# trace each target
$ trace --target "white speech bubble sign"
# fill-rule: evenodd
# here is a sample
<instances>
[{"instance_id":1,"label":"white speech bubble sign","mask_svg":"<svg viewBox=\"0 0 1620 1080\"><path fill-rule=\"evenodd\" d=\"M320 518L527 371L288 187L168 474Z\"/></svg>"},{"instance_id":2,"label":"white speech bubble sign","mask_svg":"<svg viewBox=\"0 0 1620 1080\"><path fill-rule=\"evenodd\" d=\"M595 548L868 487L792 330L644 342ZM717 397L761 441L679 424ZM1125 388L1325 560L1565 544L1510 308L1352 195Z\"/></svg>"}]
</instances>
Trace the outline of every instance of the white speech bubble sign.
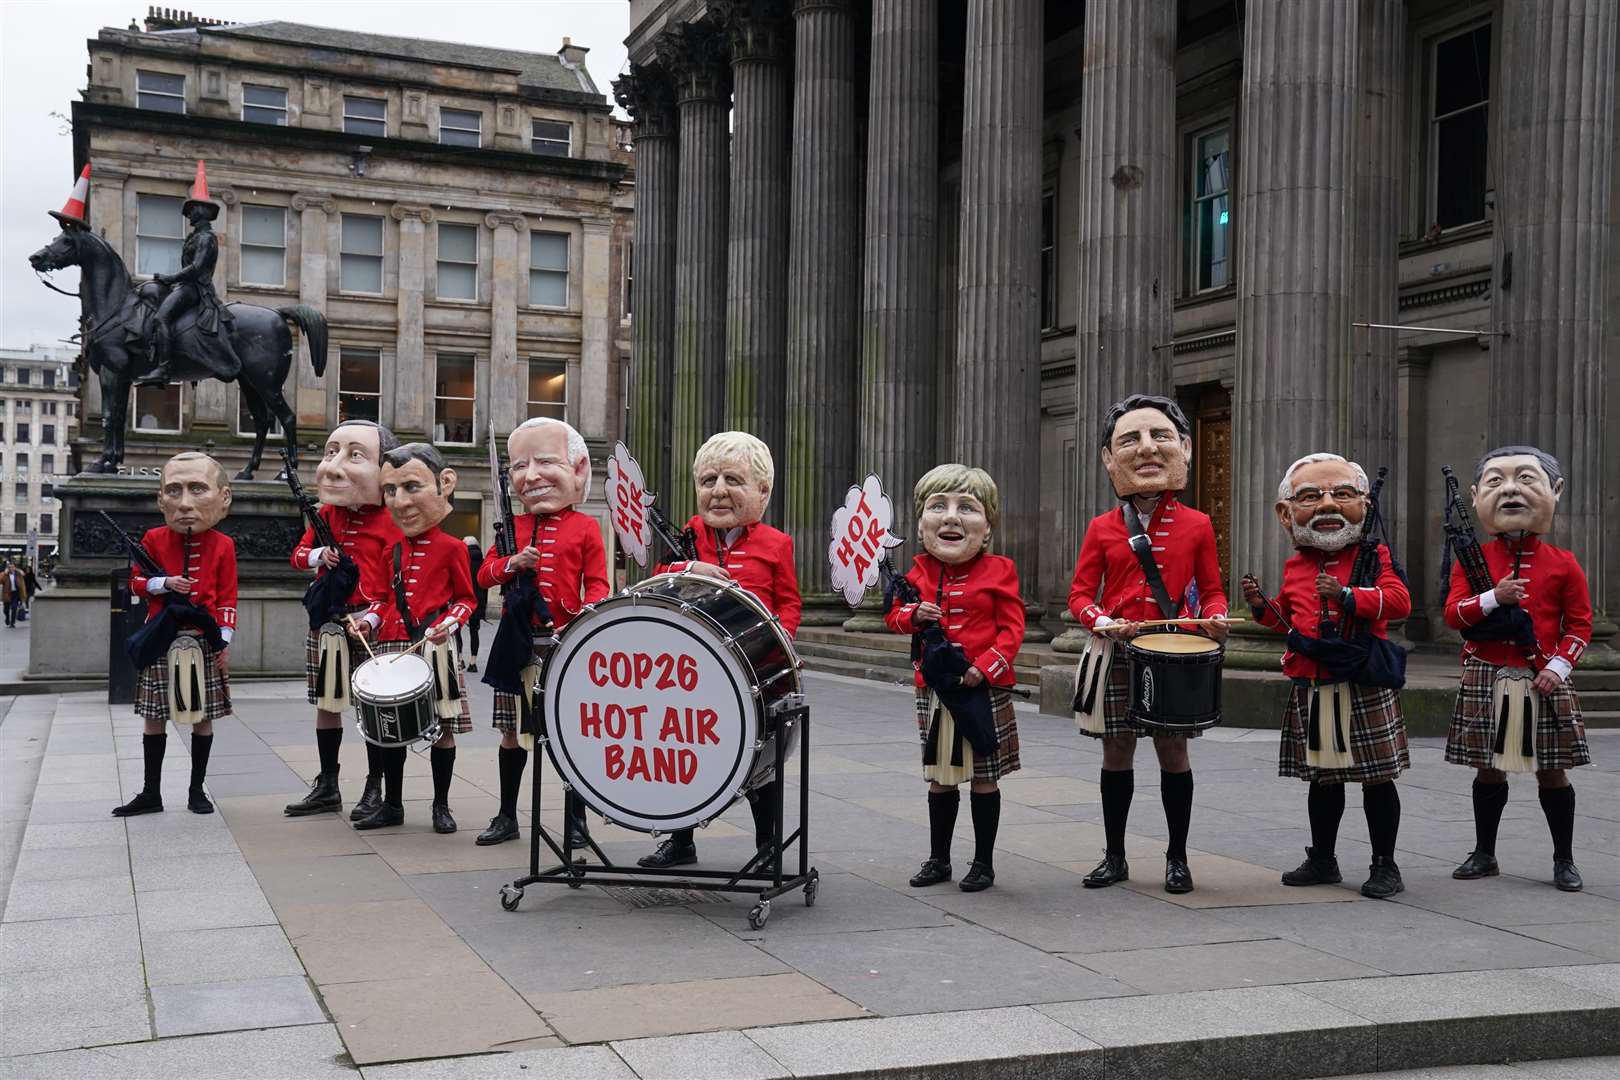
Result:
<instances>
[{"instance_id":1,"label":"white speech bubble sign","mask_svg":"<svg viewBox=\"0 0 1620 1080\"><path fill-rule=\"evenodd\" d=\"M880 564L887 549L900 545L904 541L890 531L893 523L893 507L877 475L869 474L861 485L849 487L843 506L833 514L828 555L833 587L842 592L849 606L858 606L866 590L876 585L880 577Z\"/></svg>"},{"instance_id":2,"label":"white speech bubble sign","mask_svg":"<svg viewBox=\"0 0 1620 1080\"><path fill-rule=\"evenodd\" d=\"M607 499L612 523L622 549L632 557L639 566L646 567L649 548L652 540L652 525L647 511L655 497L647 492L641 467L622 442L616 442L607 466Z\"/></svg>"}]
</instances>

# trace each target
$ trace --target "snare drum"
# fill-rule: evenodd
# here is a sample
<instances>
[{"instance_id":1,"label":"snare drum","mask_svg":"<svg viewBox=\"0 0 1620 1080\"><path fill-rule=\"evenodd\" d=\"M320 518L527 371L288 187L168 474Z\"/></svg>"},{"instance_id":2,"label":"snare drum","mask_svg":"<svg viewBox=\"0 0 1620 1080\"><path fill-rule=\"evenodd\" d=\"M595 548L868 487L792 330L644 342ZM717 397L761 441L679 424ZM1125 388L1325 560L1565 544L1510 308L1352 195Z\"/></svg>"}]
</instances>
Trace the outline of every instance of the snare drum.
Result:
<instances>
[{"instance_id":1,"label":"snare drum","mask_svg":"<svg viewBox=\"0 0 1620 1080\"><path fill-rule=\"evenodd\" d=\"M1137 636L1126 643L1129 686L1128 720L1166 735L1184 733L1214 726L1221 720L1221 675L1224 647L1210 638L1184 633L1157 632Z\"/></svg>"},{"instance_id":2,"label":"snare drum","mask_svg":"<svg viewBox=\"0 0 1620 1080\"><path fill-rule=\"evenodd\" d=\"M570 622L545 662L541 680L548 753L559 774L587 804L614 823L645 832L666 832L708 823L745 792L771 779L779 741L784 759L797 747L802 664L787 633L757 598L735 583L692 573L657 575L586 609Z\"/></svg>"},{"instance_id":3,"label":"snare drum","mask_svg":"<svg viewBox=\"0 0 1620 1080\"><path fill-rule=\"evenodd\" d=\"M439 723L434 706L434 682L432 669L426 661L414 653L378 654L355 668L351 684L351 695L356 714L356 729L366 741L379 747L396 748L420 741L435 742L439 736Z\"/></svg>"}]
</instances>

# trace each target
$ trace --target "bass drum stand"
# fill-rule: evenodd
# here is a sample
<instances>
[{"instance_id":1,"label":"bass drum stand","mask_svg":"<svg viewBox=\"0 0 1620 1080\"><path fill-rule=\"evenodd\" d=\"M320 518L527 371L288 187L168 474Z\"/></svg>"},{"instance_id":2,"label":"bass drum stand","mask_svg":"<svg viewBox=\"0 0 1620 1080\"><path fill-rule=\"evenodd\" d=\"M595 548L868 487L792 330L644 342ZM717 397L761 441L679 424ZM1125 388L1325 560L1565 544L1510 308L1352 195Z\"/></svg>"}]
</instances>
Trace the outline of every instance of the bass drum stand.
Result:
<instances>
[{"instance_id":1,"label":"bass drum stand","mask_svg":"<svg viewBox=\"0 0 1620 1080\"><path fill-rule=\"evenodd\" d=\"M809 865L808 844L809 711L801 694L792 694L770 707L778 722L774 747L775 776L782 779L788 735L797 727L799 735L799 828L783 837L784 783L774 783L773 839L737 870L696 870L685 868L650 868L614 864L591 836L576 839L565 799L561 837L544 828L541 813L543 767L539 747L551 745L542 720L537 734L532 779L530 859L529 874L501 887L500 904L505 911L516 911L530 884L561 884L575 890L588 883L614 887L677 889L752 895L757 898L747 917L750 928L761 931L769 919L773 898L802 888L805 906L814 907L819 887L819 870ZM783 866L789 846L797 848L797 873L785 877ZM542 841L559 863L541 869ZM582 854L576 861L575 852L594 854L595 863ZM572 787L562 780L566 792Z\"/></svg>"}]
</instances>

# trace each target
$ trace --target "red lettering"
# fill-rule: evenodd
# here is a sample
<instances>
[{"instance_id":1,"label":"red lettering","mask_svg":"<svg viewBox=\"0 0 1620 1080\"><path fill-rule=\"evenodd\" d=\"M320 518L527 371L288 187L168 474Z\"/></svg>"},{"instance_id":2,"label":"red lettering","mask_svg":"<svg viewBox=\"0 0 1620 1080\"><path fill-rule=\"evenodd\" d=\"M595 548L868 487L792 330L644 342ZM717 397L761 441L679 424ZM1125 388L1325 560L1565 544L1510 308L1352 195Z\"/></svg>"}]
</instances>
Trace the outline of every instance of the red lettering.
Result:
<instances>
[{"instance_id":1,"label":"red lettering","mask_svg":"<svg viewBox=\"0 0 1620 1080\"><path fill-rule=\"evenodd\" d=\"M647 711L647 706L641 705L625 709L633 727L633 738L638 742L643 741L643 720Z\"/></svg>"},{"instance_id":2,"label":"red lettering","mask_svg":"<svg viewBox=\"0 0 1620 1080\"><path fill-rule=\"evenodd\" d=\"M856 556L854 565L857 576L859 579L864 581L867 569L871 566L870 560L862 556Z\"/></svg>"},{"instance_id":3,"label":"red lettering","mask_svg":"<svg viewBox=\"0 0 1620 1080\"><path fill-rule=\"evenodd\" d=\"M635 780L639 774L641 779L651 782L652 778L648 768L646 749L638 746L631 749L629 764L625 774L626 779Z\"/></svg>"},{"instance_id":4,"label":"red lettering","mask_svg":"<svg viewBox=\"0 0 1620 1080\"><path fill-rule=\"evenodd\" d=\"M591 702L581 702L580 732L583 737L600 739L602 735L602 724L601 707L599 703Z\"/></svg>"},{"instance_id":5,"label":"red lettering","mask_svg":"<svg viewBox=\"0 0 1620 1080\"><path fill-rule=\"evenodd\" d=\"M848 566L853 553L853 549L848 539L847 538L840 540L836 551L836 556L843 565Z\"/></svg>"},{"instance_id":6,"label":"red lettering","mask_svg":"<svg viewBox=\"0 0 1620 1080\"><path fill-rule=\"evenodd\" d=\"M874 516L874 512L866 499L863 486L863 488L859 489L857 511L862 512L869 516Z\"/></svg>"},{"instance_id":7,"label":"red lettering","mask_svg":"<svg viewBox=\"0 0 1620 1080\"><path fill-rule=\"evenodd\" d=\"M864 526L861 519L858 515L852 515L846 524L847 541L860 541L864 532Z\"/></svg>"},{"instance_id":8,"label":"red lettering","mask_svg":"<svg viewBox=\"0 0 1620 1080\"><path fill-rule=\"evenodd\" d=\"M676 684L672 676L674 665L674 658L665 652L657 657L657 666L659 670L659 676L655 689L664 690L673 688Z\"/></svg>"},{"instance_id":9,"label":"red lettering","mask_svg":"<svg viewBox=\"0 0 1620 1080\"><path fill-rule=\"evenodd\" d=\"M699 744L719 744L720 740L716 730L718 716L716 710L704 708L697 710L695 739L691 740Z\"/></svg>"},{"instance_id":10,"label":"red lettering","mask_svg":"<svg viewBox=\"0 0 1620 1080\"><path fill-rule=\"evenodd\" d=\"M606 658L601 652L597 651L591 653L588 659L588 676L593 683L599 687L606 686L608 680Z\"/></svg>"},{"instance_id":11,"label":"red lettering","mask_svg":"<svg viewBox=\"0 0 1620 1080\"><path fill-rule=\"evenodd\" d=\"M635 682L638 688L644 685L646 678L651 674L653 667L653 659L644 653L636 653L633 658L633 666Z\"/></svg>"},{"instance_id":12,"label":"red lettering","mask_svg":"<svg viewBox=\"0 0 1620 1080\"><path fill-rule=\"evenodd\" d=\"M615 780L619 779L624 773L624 756L623 747L616 744L609 744L604 747L604 755L605 773L608 779Z\"/></svg>"},{"instance_id":13,"label":"red lettering","mask_svg":"<svg viewBox=\"0 0 1620 1080\"><path fill-rule=\"evenodd\" d=\"M676 759L676 750L672 748L653 748L652 753L652 777L654 782L671 783L677 779Z\"/></svg>"},{"instance_id":14,"label":"red lettering","mask_svg":"<svg viewBox=\"0 0 1620 1080\"><path fill-rule=\"evenodd\" d=\"M690 693L696 689L698 682L698 672L696 660L692 656L684 654L677 659L677 680L680 688Z\"/></svg>"},{"instance_id":15,"label":"red lettering","mask_svg":"<svg viewBox=\"0 0 1620 1080\"><path fill-rule=\"evenodd\" d=\"M668 706L658 736L658 742L668 742L672 737L676 741L686 741L683 734L679 710L673 706Z\"/></svg>"},{"instance_id":16,"label":"red lettering","mask_svg":"<svg viewBox=\"0 0 1620 1080\"><path fill-rule=\"evenodd\" d=\"M679 772L679 783L683 785L689 785L694 778L697 770L697 755L691 750L683 749L677 752L677 760Z\"/></svg>"},{"instance_id":17,"label":"red lettering","mask_svg":"<svg viewBox=\"0 0 1620 1080\"><path fill-rule=\"evenodd\" d=\"M863 544L863 548L868 556L875 552L880 545L884 530L874 517L870 522Z\"/></svg>"},{"instance_id":18,"label":"red lettering","mask_svg":"<svg viewBox=\"0 0 1620 1080\"><path fill-rule=\"evenodd\" d=\"M622 706L615 704L610 704L606 710L604 720L607 737L614 739L622 739L627 731L627 717Z\"/></svg>"},{"instance_id":19,"label":"red lettering","mask_svg":"<svg viewBox=\"0 0 1620 1080\"><path fill-rule=\"evenodd\" d=\"M614 684L621 687L626 687L630 685L632 670L631 659L626 653L616 652L610 657L609 664L610 676Z\"/></svg>"}]
</instances>

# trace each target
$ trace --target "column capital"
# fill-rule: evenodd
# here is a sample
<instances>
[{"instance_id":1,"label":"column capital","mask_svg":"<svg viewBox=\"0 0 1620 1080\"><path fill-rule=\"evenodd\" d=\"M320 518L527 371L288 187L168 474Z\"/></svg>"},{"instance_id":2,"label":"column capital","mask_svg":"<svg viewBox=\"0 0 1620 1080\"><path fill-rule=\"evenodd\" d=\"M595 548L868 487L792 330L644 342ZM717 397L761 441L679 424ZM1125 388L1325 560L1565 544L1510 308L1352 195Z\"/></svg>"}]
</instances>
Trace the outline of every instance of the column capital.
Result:
<instances>
[{"instance_id":1,"label":"column capital","mask_svg":"<svg viewBox=\"0 0 1620 1080\"><path fill-rule=\"evenodd\" d=\"M403 222L409 219L418 219L424 224L432 223L435 219L434 211L430 207L401 203L395 203L390 210L390 215L395 221Z\"/></svg>"},{"instance_id":2,"label":"column capital","mask_svg":"<svg viewBox=\"0 0 1620 1080\"><path fill-rule=\"evenodd\" d=\"M337 205L335 197L331 193L306 191L296 193L291 197L290 202L292 209L301 213L307 210L315 209L330 214L337 212Z\"/></svg>"},{"instance_id":3,"label":"column capital","mask_svg":"<svg viewBox=\"0 0 1620 1080\"><path fill-rule=\"evenodd\" d=\"M603 218L592 217L580 219L581 228L584 233L595 233L610 232L615 224L611 218Z\"/></svg>"},{"instance_id":4,"label":"column capital","mask_svg":"<svg viewBox=\"0 0 1620 1080\"><path fill-rule=\"evenodd\" d=\"M486 214L484 221L486 226L492 230L498 231L501 227L511 227L514 232L521 233L527 230L529 226L527 217L521 213L496 211Z\"/></svg>"},{"instance_id":5,"label":"column capital","mask_svg":"<svg viewBox=\"0 0 1620 1080\"><path fill-rule=\"evenodd\" d=\"M676 134L676 106L674 86L669 74L658 65L632 65L630 73L615 80L612 85L616 101L631 115L636 124L636 139L671 137Z\"/></svg>"},{"instance_id":6,"label":"column capital","mask_svg":"<svg viewBox=\"0 0 1620 1080\"><path fill-rule=\"evenodd\" d=\"M1429 347L1415 346L1403 346L1396 349L1396 361L1399 374L1406 375L1414 374L1421 375L1426 374L1432 363L1432 351Z\"/></svg>"},{"instance_id":7,"label":"column capital","mask_svg":"<svg viewBox=\"0 0 1620 1080\"><path fill-rule=\"evenodd\" d=\"M733 64L752 62L783 63L791 57L791 0L710 0L709 9L728 36Z\"/></svg>"},{"instance_id":8,"label":"column capital","mask_svg":"<svg viewBox=\"0 0 1620 1080\"><path fill-rule=\"evenodd\" d=\"M129 178L131 174L128 170L109 166L104 166L98 163L94 167L91 180L93 184L99 182L118 183Z\"/></svg>"},{"instance_id":9,"label":"column capital","mask_svg":"<svg viewBox=\"0 0 1620 1080\"><path fill-rule=\"evenodd\" d=\"M707 22L682 23L666 30L654 42L660 64L670 72L673 78L677 105L695 101L725 101L730 95L730 56L728 38L715 24Z\"/></svg>"},{"instance_id":10,"label":"column capital","mask_svg":"<svg viewBox=\"0 0 1620 1080\"><path fill-rule=\"evenodd\" d=\"M793 0L793 13L796 17L819 8L847 14L853 10L853 0Z\"/></svg>"},{"instance_id":11,"label":"column capital","mask_svg":"<svg viewBox=\"0 0 1620 1080\"><path fill-rule=\"evenodd\" d=\"M212 189L213 197L225 206L230 207L235 206L238 201L238 196L234 188L228 187L216 187Z\"/></svg>"}]
</instances>

